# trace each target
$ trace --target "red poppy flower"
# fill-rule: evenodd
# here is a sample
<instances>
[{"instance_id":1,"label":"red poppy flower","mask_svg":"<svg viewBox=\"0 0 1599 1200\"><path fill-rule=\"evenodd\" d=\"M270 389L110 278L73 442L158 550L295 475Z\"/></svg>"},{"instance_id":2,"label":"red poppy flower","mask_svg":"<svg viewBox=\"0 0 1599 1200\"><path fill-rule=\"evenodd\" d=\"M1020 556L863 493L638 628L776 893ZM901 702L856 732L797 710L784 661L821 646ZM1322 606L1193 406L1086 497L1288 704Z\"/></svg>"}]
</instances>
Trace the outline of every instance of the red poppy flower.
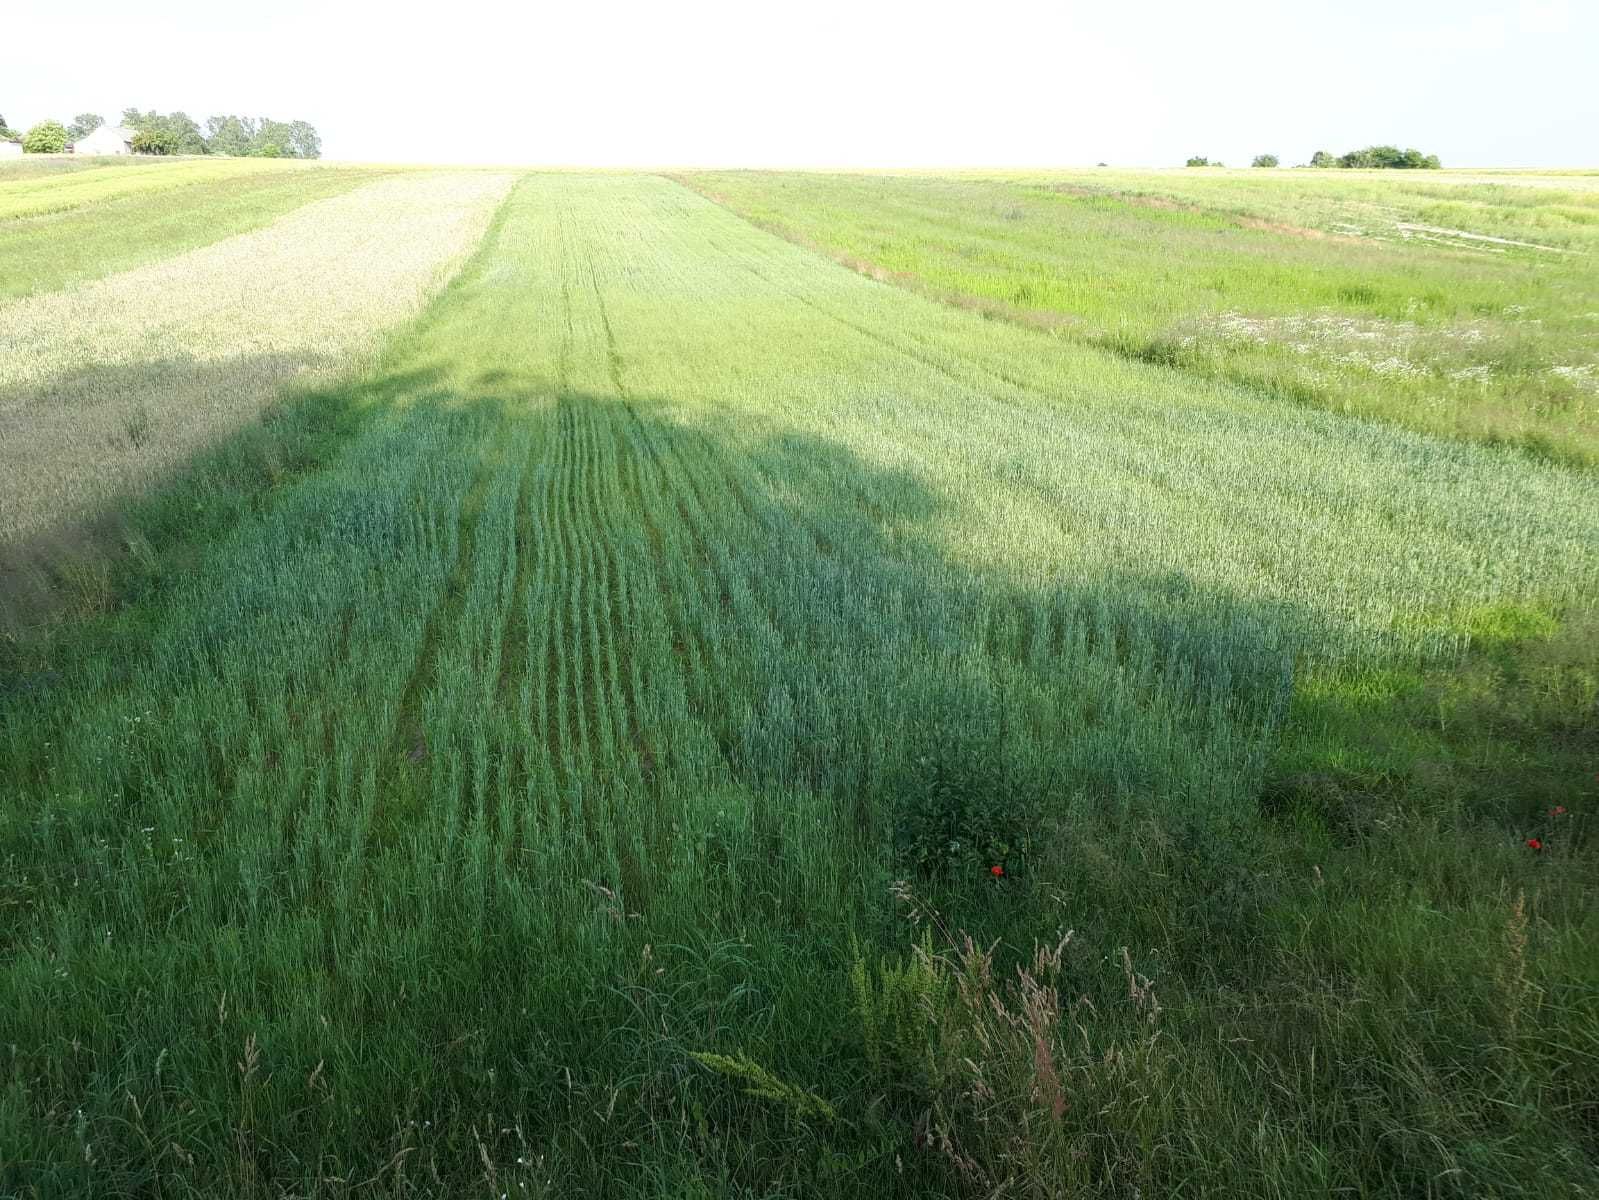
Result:
<instances>
[{"instance_id":1,"label":"red poppy flower","mask_svg":"<svg viewBox=\"0 0 1599 1200\"><path fill-rule=\"evenodd\" d=\"M1528 838L1525 844L1531 849L1535 851L1540 851L1544 848L1541 840L1537 838Z\"/></svg>"},{"instance_id":2,"label":"red poppy flower","mask_svg":"<svg viewBox=\"0 0 1599 1200\"><path fill-rule=\"evenodd\" d=\"M996 864L991 867L989 872L996 878L1004 876L1004 868L1000 865Z\"/></svg>"},{"instance_id":3,"label":"red poppy flower","mask_svg":"<svg viewBox=\"0 0 1599 1200\"><path fill-rule=\"evenodd\" d=\"M1555 815L1557 816L1566 814L1567 810L1566 806L1556 806L1550 810L1551 815Z\"/></svg>"}]
</instances>

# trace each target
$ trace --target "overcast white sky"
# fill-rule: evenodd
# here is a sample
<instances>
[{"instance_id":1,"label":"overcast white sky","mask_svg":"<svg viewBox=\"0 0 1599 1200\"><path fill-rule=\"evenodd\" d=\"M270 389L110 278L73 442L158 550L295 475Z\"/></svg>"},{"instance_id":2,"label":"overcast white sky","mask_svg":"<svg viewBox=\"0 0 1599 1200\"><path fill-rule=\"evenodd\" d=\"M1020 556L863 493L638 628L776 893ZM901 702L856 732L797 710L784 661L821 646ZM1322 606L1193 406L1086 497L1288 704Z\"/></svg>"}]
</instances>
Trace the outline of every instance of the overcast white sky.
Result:
<instances>
[{"instance_id":1,"label":"overcast white sky","mask_svg":"<svg viewBox=\"0 0 1599 1200\"><path fill-rule=\"evenodd\" d=\"M1176 164L1196 153L1244 166L1255 152L1274 151L1287 163L1380 141L1420 147L1454 166L1599 166L1599 0L993 0L815 0L780 4L746 0L385 3L309 0L244 5L234 0L79 0L62 6L30 0L5 9L0 111L15 127L94 110L113 120L124 106L306 119L320 129L329 159L608 165L919 165Z\"/></svg>"}]
</instances>

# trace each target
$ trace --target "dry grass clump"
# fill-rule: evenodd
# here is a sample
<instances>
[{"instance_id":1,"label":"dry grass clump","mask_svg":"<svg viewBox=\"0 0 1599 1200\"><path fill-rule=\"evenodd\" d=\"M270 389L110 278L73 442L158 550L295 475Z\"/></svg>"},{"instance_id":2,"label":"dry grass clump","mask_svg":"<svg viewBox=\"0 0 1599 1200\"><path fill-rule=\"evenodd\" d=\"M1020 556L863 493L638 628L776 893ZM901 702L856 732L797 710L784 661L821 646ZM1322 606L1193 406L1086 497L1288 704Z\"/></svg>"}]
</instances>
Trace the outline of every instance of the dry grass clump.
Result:
<instances>
[{"instance_id":1,"label":"dry grass clump","mask_svg":"<svg viewBox=\"0 0 1599 1200\"><path fill-rule=\"evenodd\" d=\"M857 947L850 970L851 1005L860 1024L867 1064L877 1079L895 1078L923 1109L915 1124L914 1148L943 1157L962 1185L979 1195L1055 1196L1091 1188L1095 1174L1117 1166L1107 1143L1118 1140L1133 1143L1149 1132L1137 1114L1152 1092L1164 1089L1168 1050L1160 1041L1161 1005L1152 980L1136 970L1129 950L1122 946L1118 956L1126 987L1126 1002L1101 1012L1086 995L1070 995L1073 978L1066 961L1073 931L1034 945L1031 957L1004 972L996 966L997 943L982 946L967 932L953 930L902 881L893 887L897 900L924 931L908 957L870 962ZM1106 1126L1124 1125L1108 1138Z\"/></svg>"},{"instance_id":2,"label":"dry grass clump","mask_svg":"<svg viewBox=\"0 0 1599 1200\"><path fill-rule=\"evenodd\" d=\"M429 173L384 180L301 208L265 228L96 282L0 306L0 542L12 541L76 517L242 426L286 381L339 369L373 350L384 331L413 314L477 242L512 179L507 174Z\"/></svg>"}]
</instances>

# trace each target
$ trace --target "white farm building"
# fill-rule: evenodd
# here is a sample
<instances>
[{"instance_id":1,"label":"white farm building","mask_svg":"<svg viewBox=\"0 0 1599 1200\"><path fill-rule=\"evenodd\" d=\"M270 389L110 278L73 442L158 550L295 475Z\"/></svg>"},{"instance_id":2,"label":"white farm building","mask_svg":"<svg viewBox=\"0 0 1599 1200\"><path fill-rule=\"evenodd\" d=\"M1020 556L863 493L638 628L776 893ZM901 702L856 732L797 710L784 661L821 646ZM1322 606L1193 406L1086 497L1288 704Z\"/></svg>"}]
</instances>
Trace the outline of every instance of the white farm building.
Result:
<instances>
[{"instance_id":1,"label":"white farm building","mask_svg":"<svg viewBox=\"0 0 1599 1200\"><path fill-rule=\"evenodd\" d=\"M132 153L132 142L137 132L124 126L102 126L88 135L78 140L73 147L74 153L78 155L124 155Z\"/></svg>"},{"instance_id":2,"label":"white farm building","mask_svg":"<svg viewBox=\"0 0 1599 1200\"><path fill-rule=\"evenodd\" d=\"M17 157L21 156L23 152L21 144L16 142L0 140L0 158Z\"/></svg>"}]
</instances>

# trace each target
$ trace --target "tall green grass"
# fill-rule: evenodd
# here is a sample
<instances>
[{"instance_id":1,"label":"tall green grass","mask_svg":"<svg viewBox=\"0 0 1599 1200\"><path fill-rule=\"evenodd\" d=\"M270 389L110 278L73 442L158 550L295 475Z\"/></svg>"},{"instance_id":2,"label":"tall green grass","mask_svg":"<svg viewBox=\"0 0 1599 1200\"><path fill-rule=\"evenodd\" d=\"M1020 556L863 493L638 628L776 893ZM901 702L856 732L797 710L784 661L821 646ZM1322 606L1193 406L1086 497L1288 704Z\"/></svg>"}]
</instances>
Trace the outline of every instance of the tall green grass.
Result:
<instances>
[{"instance_id":1,"label":"tall green grass","mask_svg":"<svg viewBox=\"0 0 1599 1200\"><path fill-rule=\"evenodd\" d=\"M361 381L296 398L135 511L105 611L41 644L14 644L0 695L0 913L0 1187L28 1195L280 1194L911 1195L1581 1195L1599 1185L1599 968L1586 779L1534 763L1566 814L1436 786L1420 760L1463 758L1513 724L1504 746L1594 737L1591 643L1559 634L1599 579L1599 500L1592 478L1506 453L1343 419L995 324L855 277L658 178L548 176L523 181L465 273ZM1360 740L1383 729L1395 744L1361 762Z\"/></svg>"}]
</instances>

